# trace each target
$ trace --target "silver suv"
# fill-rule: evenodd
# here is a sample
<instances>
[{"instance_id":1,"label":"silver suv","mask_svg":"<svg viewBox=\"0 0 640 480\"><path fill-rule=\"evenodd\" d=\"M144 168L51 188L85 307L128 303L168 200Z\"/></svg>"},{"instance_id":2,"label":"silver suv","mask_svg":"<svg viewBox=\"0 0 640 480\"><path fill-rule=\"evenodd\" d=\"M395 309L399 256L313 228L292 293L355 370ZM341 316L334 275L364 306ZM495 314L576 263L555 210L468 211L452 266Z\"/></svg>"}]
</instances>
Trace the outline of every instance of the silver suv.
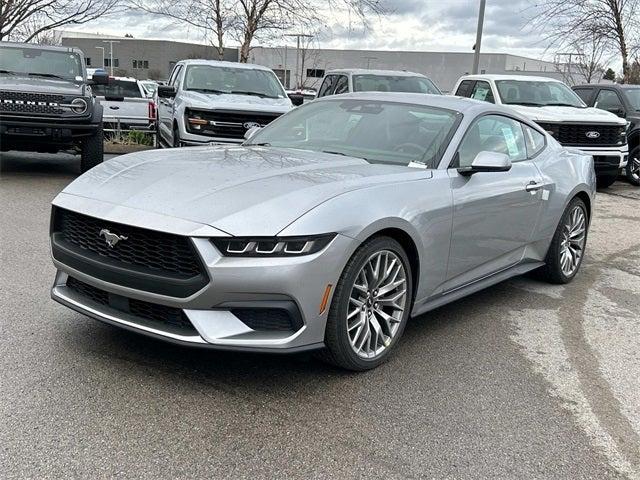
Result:
<instances>
[{"instance_id":1,"label":"silver suv","mask_svg":"<svg viewBox=\"0 0 640 480\"><path fill-rule=\"evenodd\" d=\"M253 127L262 127L292 108L292 104L280 82L273 71L262 66L229 62L205 60L186 60L177 63L171 73L168 84L157 88L158 136L160 143L170 146L200 145L211 143L242 143L247 130Z\"/></svg>"}]
</instances>

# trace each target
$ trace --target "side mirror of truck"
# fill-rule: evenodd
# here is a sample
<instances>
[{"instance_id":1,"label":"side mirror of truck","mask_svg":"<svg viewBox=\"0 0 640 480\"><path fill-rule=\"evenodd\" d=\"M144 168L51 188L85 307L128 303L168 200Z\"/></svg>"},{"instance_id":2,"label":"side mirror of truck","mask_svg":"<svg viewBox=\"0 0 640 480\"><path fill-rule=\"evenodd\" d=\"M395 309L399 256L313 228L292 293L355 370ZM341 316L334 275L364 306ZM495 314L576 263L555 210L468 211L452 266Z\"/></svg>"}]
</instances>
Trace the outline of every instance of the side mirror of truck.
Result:
<instances>
[{"instance_id":1,"label":"side mirror of truck","mask_svg":"<svg viewBox=\"0 0 640 480\"><path fill-rule=\"evenodd\" d=\"M301 94L293 93L289 93L288 96L294 106L299 106L303 104L304 102L304 96Z\"/></svg>"},{"instance_id":2,"label":"side mirror of truck","mask_svg":"<svg viewBox=\"0 0 640 480\"><path fill-rule=\"evenodd\" d=\"M176 96L177 90L175 86L173 86L159 85L157 91L158 97L161 98L173 98Z\"/></svg>"},{"instance_id":3,"label":"side mirror of truck","mask_svg":"<svg viewBox=\"0 0 640 480\"><path fill-rule=\"evenodd\" d=\"M107 73L99 72L95 72L92 76L92 77L87 83L90 85L108 85L109 81L109 76Z\"/></svg>"}]
</instances>

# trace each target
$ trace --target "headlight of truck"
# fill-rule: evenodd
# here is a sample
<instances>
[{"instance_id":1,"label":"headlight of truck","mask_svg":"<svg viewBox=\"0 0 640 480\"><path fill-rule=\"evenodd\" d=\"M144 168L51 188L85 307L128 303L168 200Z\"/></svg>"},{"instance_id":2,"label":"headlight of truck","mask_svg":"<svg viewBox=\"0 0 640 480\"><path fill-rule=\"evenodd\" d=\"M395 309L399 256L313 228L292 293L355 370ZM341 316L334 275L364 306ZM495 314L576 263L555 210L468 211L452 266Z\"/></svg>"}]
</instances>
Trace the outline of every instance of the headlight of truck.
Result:
<instances>
[{"instance_id":1,"label":"headlight of truck","mask_svg":"<svg viewBox=\"0 0 640 480\"><path fill-rule=\"evenodd\" d=\"M256 257L283 257L309 255L318 252L328 245L335 236L335 234L327 234L323 235L318 235L302 237L241 237L215 238L211 239L212 242L223 256Z\"/></svg>"},{"instance_id":2,"label":"headlight of truck","mask_svg":"<svg viewBox=\"0 0 640 480\"><path fill-rule=\"evenodd\" d=\"M72 112L79 115L83 114L87 111L88 107L88 102L83 98L77 97L67 103L62 104L59 106L68 109Z\"/></svg>"}]
</instances>

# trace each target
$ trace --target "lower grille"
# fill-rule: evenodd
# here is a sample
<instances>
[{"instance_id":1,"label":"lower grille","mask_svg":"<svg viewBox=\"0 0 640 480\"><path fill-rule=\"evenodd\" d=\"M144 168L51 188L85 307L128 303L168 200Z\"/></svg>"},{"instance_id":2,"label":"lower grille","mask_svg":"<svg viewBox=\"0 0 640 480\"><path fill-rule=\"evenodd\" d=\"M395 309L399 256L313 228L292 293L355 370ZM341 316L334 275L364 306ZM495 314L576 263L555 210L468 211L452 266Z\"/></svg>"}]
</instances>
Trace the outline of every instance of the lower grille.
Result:
<instances>
[{"instance_id":1,"label":"lower grille","mask_svg":"<svg viewBox=\"0 0 640 480\"><path fill-rule=\"evenodd\" d=\"M80 295L100 305L107 306L116 310L147 320L171 327L179 329L187 333L198 333L187 317L181 309L137 300L110 293L80 281L74 277L69 277L65 286Z\"/></svg>"},{"instance_id":2,"label":"lower grille","mask_svg":"<svg viewBox=\"0 0 640 480\"><path fill-rule=\"evenodd\" d=\"M298 319L292 317L289 311L285 309L273 308L233 308L230 312L251 329L261 331L296 331L302 326Z\"/></svg>"},{"instance_id":3,"label":"lower grille","mask_svg":"<svg viewBox=\"0 0 640 480\"><path fill-rule=\"evenodd\" d=\"M620 157L616 156L594 156L594 166L596 169L601 168L618 168L620 164Z\"/></svg>"},{"instance_id":4,"label":"lower grille","mask_svg":"<svg viewBox=\"0 0 640 480\"><path fill-rule=\"evenodd\" d=\"M626 130L626 126L614 125L590 124L555 123L537 122L540 126L552 135L561 144L567 146L611 146L624 144L625 140L624 134Z\"/></svg>"}]
</instances>

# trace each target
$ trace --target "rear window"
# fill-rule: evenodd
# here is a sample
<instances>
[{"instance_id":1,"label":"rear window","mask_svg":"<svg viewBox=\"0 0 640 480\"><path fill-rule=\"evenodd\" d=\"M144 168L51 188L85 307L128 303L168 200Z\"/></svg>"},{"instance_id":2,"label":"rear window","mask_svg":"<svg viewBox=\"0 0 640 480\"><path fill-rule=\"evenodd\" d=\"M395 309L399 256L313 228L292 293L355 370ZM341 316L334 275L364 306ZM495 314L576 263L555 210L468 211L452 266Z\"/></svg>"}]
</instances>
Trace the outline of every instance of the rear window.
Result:
<instances>
[{"instance_id":1,"label":"rear window","mask_svg":"<svg viewBox=\"0 0 640 480\"><path fill-rule=\"evenodd\" d=\"M406 92L411 93L442 94L429 78L423 77L378 75L372 74L353 75L354 91L359 92L381 91L384 92Z\"/></svg>"},{"instance_id":2,"label":"rear window","mask_svg":"<svg viewBox=\"0 0 640 480\"><path fill-rule=\"evenodd\" d=\"M113 97L136 98L142 98L142 95L138 86L137 82L132 81L116 80L110 79L109 85L95 85L91 87L96 96Z\"/></svg>"}]
</instances>

